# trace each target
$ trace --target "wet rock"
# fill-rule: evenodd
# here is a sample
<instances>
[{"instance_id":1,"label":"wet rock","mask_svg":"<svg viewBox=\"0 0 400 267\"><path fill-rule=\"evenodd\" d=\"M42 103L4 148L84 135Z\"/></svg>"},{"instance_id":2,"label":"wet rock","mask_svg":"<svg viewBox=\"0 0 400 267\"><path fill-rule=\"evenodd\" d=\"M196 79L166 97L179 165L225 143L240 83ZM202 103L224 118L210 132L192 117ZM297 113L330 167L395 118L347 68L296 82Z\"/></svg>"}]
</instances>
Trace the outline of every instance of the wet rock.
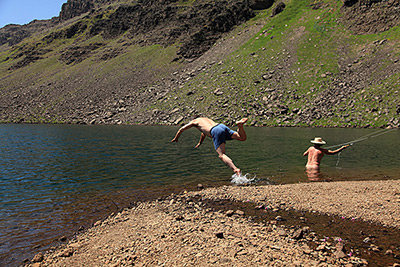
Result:
<instances>
[{"instance_id":1,"label":"wet rock","mask_svg":"<svg viewBox=\"0 0 400 267\"><path fill-rule=\"evenodd\" d=\"M367 237L363 239L363 240L364 243L368 243L372 240L368 237Z\"/></svg>"},{"instance_id":2,"label":"wet rock","mask_svg":"<svg viewBox=\"0 0 400 267\"><path fill-rule=\"evenodd\" d=\"M40 252L34 256L32 260L33 263L40 262L42 262L44 260L44 256L43 253Z\"/></svg>"},{"instance_id":3,"label":"wet rock","mask_svg":"<svg viewBox=\"0 0 400 267\"><path fill-rule=\"evenodd\" d=\"M374 252L380 252L381 250L381 248L373 244L370 245L370 250L372 250Z\"/></svg>"},{"instance_id":4,"label":"wet rock","mask_svg":"<svg viewBox=\"0 0 400 267\"><path fill-rule=\"evenodd\" d=\"M393 255L393 251L389 249L387 251L386 249L385 255Z\"/></svg>"}]
</instances>

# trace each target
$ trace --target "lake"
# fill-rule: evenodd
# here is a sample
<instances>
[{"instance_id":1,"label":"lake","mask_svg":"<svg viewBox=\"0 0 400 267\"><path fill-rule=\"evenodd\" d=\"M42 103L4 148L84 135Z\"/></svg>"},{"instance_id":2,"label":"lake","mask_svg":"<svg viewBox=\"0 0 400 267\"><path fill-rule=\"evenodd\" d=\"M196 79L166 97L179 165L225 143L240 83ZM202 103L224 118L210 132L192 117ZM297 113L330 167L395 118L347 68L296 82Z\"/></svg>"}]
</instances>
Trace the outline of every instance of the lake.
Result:
<instances>
[{"instance_id":1,"label":"lake","mask_svg":"<svg viewBox=\"0 0 400 267\"><path fill-rule=\"evenodd\" d=\"M62 236L68 237L84 229L94 222L137 201L150 199L186 189L195 189L198 183L208 186L230 184L232 172L218 158L211 141L208 137L199 149L194 148L201 134L194 129L184 132L178 143L170 143L178 127L160 126L94 126L72 125L18 125L6 124L0 126L0 266L17 266L26 258L30 258L36 253L57 244ZM326 156L322 159L321 170L317 180L326 181L394 179L400 179L400 130L359 129L279 128L263 128L245 127L248 138L246 142L227 141L226 153L244 173L249 173L248 177L255 178L256 184L273 184L307 182L315 180L308 177L304 170L306 159L302 154L311 145L310 140L319 135L328 142L327 147L363 138L338 155Z\"/></svg>"}]
</instances>

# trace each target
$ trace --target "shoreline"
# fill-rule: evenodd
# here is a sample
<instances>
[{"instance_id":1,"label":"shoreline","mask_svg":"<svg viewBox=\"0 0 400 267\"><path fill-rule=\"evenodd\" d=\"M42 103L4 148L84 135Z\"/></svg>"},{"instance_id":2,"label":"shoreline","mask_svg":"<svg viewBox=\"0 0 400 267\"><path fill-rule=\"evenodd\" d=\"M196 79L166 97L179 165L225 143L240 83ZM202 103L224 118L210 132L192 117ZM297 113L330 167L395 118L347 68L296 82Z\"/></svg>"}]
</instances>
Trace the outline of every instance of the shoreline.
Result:
<instances>
[{"instance_id":1,"label":"shoreline","mask_svg":"<svg viewBox=\"0 0 400 267\"><path fill-rule=\"evenodd\" d=\"M27 266L129 266L133 265L202 266L218 265L223 266L283 266L289 264L293 266L334 266L355 264L359 266L367 265L368 261L359 256L347 242L346 238L335 237L322 241L310 227L301 224L293 226L284 226L281 221L286 220L278 212L292 210L300 212L307 218L309 214L318 213L328 216L344 216L346 222L356 221L362 223L371 222L379 227L390 227L400 234L400 180L386 180L384 181L355 181L276 185L248 186L224 186L183 193L152 201L138 203L134 208L127 209L102 221L98 221L86 232L78 235L67 243L44 253L37 254ZM209 203L219 203L229 209L228 203L243 203L260 213L271 212L276 219L264 222L255 222L245 209L241 208L224 211L216 209ZM383 244L370 241L369 250L387 255L384 266L399 266L400 262L399 243L395 249L386 249ZM315 247L309 243L314 241Z\"/></svg>"}]
</instances>

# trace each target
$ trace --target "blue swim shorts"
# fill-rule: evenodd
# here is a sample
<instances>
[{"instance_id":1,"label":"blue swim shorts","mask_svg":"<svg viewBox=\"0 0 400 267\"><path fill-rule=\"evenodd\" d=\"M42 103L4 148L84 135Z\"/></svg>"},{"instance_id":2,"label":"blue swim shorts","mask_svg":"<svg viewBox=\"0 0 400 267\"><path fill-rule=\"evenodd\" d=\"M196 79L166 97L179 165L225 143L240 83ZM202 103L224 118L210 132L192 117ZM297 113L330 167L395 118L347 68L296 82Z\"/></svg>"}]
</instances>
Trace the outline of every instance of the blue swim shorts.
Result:
<instances>
[{"instance_id":1,"label":"blue swim shorts","mask_svg":"<svg viewBox=\"0 0 400 267\"><path fill-rule=\"evenodd\" d=\"M217 149L222 143L226 143L226 140L232 140L232 134L236 132L232 130L225 125L223 124L218 124L212 128L210 132L212 137L215 149Z\"/></svg>"}]
</instances>

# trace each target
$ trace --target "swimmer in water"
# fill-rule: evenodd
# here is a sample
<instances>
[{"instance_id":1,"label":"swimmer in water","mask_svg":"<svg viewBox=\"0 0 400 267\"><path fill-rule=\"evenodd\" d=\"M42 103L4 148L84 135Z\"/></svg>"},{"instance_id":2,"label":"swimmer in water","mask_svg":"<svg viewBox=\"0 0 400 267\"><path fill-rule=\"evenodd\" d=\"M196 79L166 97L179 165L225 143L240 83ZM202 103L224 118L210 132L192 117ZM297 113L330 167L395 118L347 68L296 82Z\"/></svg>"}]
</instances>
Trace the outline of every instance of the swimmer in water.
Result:
<instances>
[{"instance_id":1,"label":"swimmer in water","mask_svg":"<svg viewBox=\"0 0 400 267\"><path fill-rule=\"evenodd\" d=\"M304 152L303 156L308 156L308 160L306 165L306 169L307 175L310 180L317 180L319 177L319 171L320 167L319 167L323 156L326 155L333 155L338 153L349 146L350 145L343 146L340 148L332 151L330 150L324 149L320 146L327 144L326 143L321 137L315 137L315 139L310 142L314 144L314 145L308 148L308 150Z\"/></svg>"},{"instance_id":2,"label":"swimmer in water","mask_svg":"<svg viewBox=\"0 0 400 267\"><path fill-rule=\"evenodd\" d=\"M233 162L225 153L225 145L227 140L232 140L245 141L247 137L243 127L244 123L248 120L248 118L244 118L236 122L238 128L237 132L232 130L223 124L219 124L208 118L196 118L185 125L178 130L175 136L170 142L177 142L182 132L193 127L197 128L201 133L200 139L198 143L195 147L197 148L201 145L205 138L207 136L213 139L214 146L219 158L227 165L238 175L241 175L241 170L235 166Z\"/></svg>"}]
</instances>

